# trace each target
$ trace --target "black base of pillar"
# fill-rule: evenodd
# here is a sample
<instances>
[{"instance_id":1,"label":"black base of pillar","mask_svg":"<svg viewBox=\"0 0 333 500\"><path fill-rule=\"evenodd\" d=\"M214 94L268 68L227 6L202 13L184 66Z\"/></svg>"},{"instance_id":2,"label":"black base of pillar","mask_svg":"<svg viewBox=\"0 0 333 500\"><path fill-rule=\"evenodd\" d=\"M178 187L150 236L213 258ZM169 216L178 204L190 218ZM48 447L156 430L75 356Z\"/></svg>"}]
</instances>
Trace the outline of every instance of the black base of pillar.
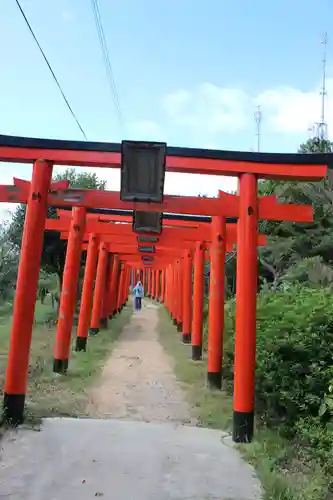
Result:
<instances>
[{"instance_id":1,"label":"black base of pillar","mask_svg":"<svg viewBox=\"0 0 333 500\"><path fill-rule=\"evenodd\" d=\"M177 321L174 317L172 320L174 325L177 326Z\"/></svg>"},{"instance_id":2,"label":"black base of pillar","mask_svg":"<svg viewBox=\"0 0 333 500\"><path fill-rule=\"evenodd\" d=\"M85 337L76 337L76 345L75 350L78 351L86 351L87 342L87 338Z\"/></svg>"},{"instance_id":3,"label":"black base of pillar","mask_svg":"<svg viewBox=\"0 0 333 500\"><path fill-rule=\"evenodd\" d=\"M24 422L24 417L25 394L10 394L4 393L3 415L2 419L2 423L12 427L16 427Z\"/></svg>"},{"instance_id":4,"label":"black base of pillar","mask_svg":"<svg viewBox=\"0 0 333 500\"><path fill-rule=\"evenodd\" d=\"M182 334L182 342L185 344L191 344L191 333L184 333L186 334Z\"/></svg>"},{"instance_id":5,"label":"black base of pillar","mask_svg":"<svg viewBox=\"0 0 333 500\"><path fill-rule=\"evenodd\" d=\"M234 411L233 416L233 433L232 438L235 443L249 443L253 440L254 422L254 412L240 412Z\"/></svg>"},{"instance_id":6,"label":"black base of pillar","mask_svg":"<svg viewBox=\"0 0 333 500\"><path fill-rule=\"evenodd\" d=\"M119 307L117 311L119 314L121 311L121 307Z\"/></svg>"},{"instance_id":7,"label":"black base of pillar","mask_svg":"<svg viewBox=\"0 0 333 500\"><path fill-rule=\"evenodd\" d=\"M89 328L89 334L90 336L94 336L98 334L99 332L99 328Z\"/></svg>"},{"instance_id":8,"label":"black base of pillar","mask_svg":"<svg viewBox=\"0 0 333 500\"><path fill-rule=\"evenodd\" d=\"M181 323L177 323L177 330L178 332L182 332L182 324Z\"/></svg>"},{"instance_id":9,"label":"black base of pillar","mask_svg":"<svg viewBox=\"0 0 333 500\"><path fill-rule=\"evenodd\" d=\"M197 361L202 359L202 345L192 345L192 360L193 360Z\"/></svg>"},{"instance_id":10,"label":"black base of pillar","mask_svg":"<svg viewBox=\"0 0 333 500\"><path fill-rule=\"evenodd\" d=\"M68 367L68 359L54 359L53 368L53 372L61 374L63 374L67 373Z\"/></svg>"},{"instance_id":11,"label":"black base of pillar","mask_svg":"<svg viewBox=\"0 0 333 500\"><path fill-rule=\"evenodd\" d=\"M105 329L107 329L108 325L108 319L106 316L105 318L101 318L100 321L100 328Z\"/></svg>"},{"instance_id":12,"label":"black base of pillar","mask_svg":"<svg viewBox=\"0 0 333 500\"><path fill-rule=\"evenodd\" d=\"M214 389L221 390L222 386L222 372L220 371L218 372L208 372L207 375L207 382L210 389Z\"/></svg>"}]
</instances>

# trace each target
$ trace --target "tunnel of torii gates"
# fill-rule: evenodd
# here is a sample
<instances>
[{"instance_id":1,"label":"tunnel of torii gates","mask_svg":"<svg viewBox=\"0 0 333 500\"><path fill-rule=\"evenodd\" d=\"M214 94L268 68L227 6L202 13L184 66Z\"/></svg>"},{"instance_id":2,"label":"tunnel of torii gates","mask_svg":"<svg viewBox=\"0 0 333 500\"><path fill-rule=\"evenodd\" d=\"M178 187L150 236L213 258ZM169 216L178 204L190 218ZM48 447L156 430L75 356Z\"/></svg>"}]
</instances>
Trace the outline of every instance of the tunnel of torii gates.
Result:
<instances>
[{"instance_id":1,"label":"tunnel of torii gates","mask_svg":"<svg viewBox=\"0 0 333 500\"><path fill-rule=\"evenodd\" d=\"M192 342L192 358L200 360L202 349L203 276L205 259L210 259L210 278L208 328L208 382L213 387L221 388L221 374L224 319L224 255L237 243L236 314L234 382L233 441L248 442L253 438L256 341L256 298L258 282L257 246L265 243L265 235L258 235L258 220L309 222L313 220L312 207L278 203L276 196L258 197L258 180L265 179L314 182L323 179L332 165L333 154L271 154L170 147L163 143L124 141L120 144L36 139L0 135L0 162L33 163L32 182L15 179L13 185L0 187L0 202L26 203L27 207L22 240L4 395L4 420L13 425L19 425L23 420L33 322L44 234L45 230L60 231L61 238L68 239L54 353L54 370L62 373L67 370L74 308L81 252L87 250L84 281L81 299L76 349L85 350L88 331L96 333L107 317L112 317L126 303L132 273L140 272L149 295L162 301L181 330L183 342ZM164 195L165 171L192 174L238 176L237 196L220 191L217 198L188 197ZM107 168L121 168L121 192L78 189L70 189L67 182L52 183L53 165ZM48 206L58 207L58 219L47 219ZM104 214L108 210L130 213L130 221L124 217ZM193 302L192 297L192 259L194 266Z\"/></svg>"}]
</instances>

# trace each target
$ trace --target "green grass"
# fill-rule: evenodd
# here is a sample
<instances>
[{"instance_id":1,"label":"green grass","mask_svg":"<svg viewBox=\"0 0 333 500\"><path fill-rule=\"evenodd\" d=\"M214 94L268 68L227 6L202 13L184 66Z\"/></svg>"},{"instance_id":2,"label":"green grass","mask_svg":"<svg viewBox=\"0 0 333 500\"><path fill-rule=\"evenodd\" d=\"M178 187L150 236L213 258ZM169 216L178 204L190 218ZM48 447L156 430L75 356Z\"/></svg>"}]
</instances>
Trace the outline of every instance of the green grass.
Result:
<instances>
[{"instance_id":1,"label":"green grass","mask_svg":"<svg viewBox=\"0 0 333 500\"><path fill-rule=\"evenodd\" d=\"M55 338L55 325L57 313L46 300L46 305L36 304L35 321L30 358L28 383L26 403L26 422L31 423L37 422L43 417L65 416L72 417L87 416L86 405L87 407L89 389L96 381L106 360L109 356L116 341L125 325L129 320L132 313L132 307L125 307L121 314L109 322L109 329L101 330L99 334L88 339L87 352L76 352L72 350L69 362L68 375L53 374L53 349ZM6 370L11 320L11 307L7 307L3 314L0 308L0 394L2 397ZM75 339L75 329L73 329L73 346Z\"/></svg>"},{"instance_id":2,"label":"green grass","mask_svg":"<svg viewBox=\"0 0 333 500\"><path fill-rule=\"evenodd\" d=\"M241 453L255 468L264 490L263 500L332 500L333 496L327 489L327 480L316 463L306 464L299 461L296 445L288 442L269 430L257 425L255 431L255 439L251 444L238 446ZM167 311L163 308L159 308L159 331L161 343L174 360L174 369L176 377L182 384L186 392L189 403L200 426L231 431L232 417L232 398L224 391L211 391L206 388L206 360L195 362L191 360L191 347L181 344L179 335L170 320Z\"/></svg>"},{"instance_id":3,"label":"green grass","mask_svg":"<svg viewBox=\"0 0 333 500\"><path fill-rule=\"evenodd\" d=\"M161 342L167 352L171 355L175 362L174 367L174 371L177 378L183 385L186 390L187 398L189 403L192 408L200 426L221 429L229 429L231 425L231 416L230 409L232 404L231 397L219 391L211 391L207 388L205 383L206 361L191 361L191 347L181 343L179 335L170 320L168 314L164 308L159 308L159 332Z\"/></svg>"}]
</instances>

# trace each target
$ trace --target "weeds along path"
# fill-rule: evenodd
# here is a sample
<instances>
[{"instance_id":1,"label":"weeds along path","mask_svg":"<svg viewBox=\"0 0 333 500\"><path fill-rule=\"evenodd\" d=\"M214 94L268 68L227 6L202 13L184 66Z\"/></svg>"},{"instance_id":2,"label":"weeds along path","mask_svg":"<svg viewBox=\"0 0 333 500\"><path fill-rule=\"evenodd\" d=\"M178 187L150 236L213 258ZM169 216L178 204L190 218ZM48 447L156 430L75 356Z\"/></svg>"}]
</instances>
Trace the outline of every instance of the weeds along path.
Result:
<instances>
[{"instance_id":1,"label":"weeds along path","mask_svg":"<svg viewBox=\"0 0 333 500\"><path fill-rule=\"evenodd\" d=\"M130 322L125 327L108 361L105 366L98 386L92 390L88 407L88 414L93 417L104 418L123 418L127 419L159 422L164 421L172 421L187 424L195 423L190 416L190 412L181 389L173 373L173 367L170 359L159 342L157 329L158 321L157 306L145 301L142 311L134 313Z\"/></svg>"}]
</instances>

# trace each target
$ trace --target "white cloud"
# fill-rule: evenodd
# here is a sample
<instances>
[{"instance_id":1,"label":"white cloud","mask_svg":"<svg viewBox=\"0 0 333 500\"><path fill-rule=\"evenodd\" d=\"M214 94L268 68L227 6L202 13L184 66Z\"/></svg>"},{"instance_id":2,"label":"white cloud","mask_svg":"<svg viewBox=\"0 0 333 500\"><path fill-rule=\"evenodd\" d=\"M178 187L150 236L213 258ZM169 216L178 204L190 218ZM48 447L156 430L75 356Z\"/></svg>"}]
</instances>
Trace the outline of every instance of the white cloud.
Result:
<instances>
[{"instance_id":1,"label":"white cloud","mask_svg":"<svg viewBox=\"0 0 333 500\"><path fill-rule=\"evenodd\" d=\"M189 127L197 129L202 129L211 133L216 133L225 131L234 132L246 129L248 123L248 119L246 109L248 102L248 98L245 92L239 89L225 88L219 87L210 83L205 83L195 88L191 91L183 89L176 90L167 95L163 101L163 107L169 119L179 126Z\"/></svg>"},{"instance_id":2,"label":"white cloud","mask_svg":"<svg viewBox=\"0 0 333 500\"><path fill-rule=\"evenodd\" d=\"M282 86L274 88L269 88L259 93L250 94L239 88L220 87L211 83L204 83L189 89L181 88L170 93L162 100L162 107L165 114L163 125L167 130L172 131L182 145L195 145L208 148L218 148L221 141L221 135L242 133L250 136L249 144L255 139L254 119L253 114L256 106L260 104L263 116L262 129L265 136L277 137L276 141L281 141L281 134L294 137L297 145L302 136L306 140L309 128L317 121L320 115L320 98L319 93L320 85L310 91L305 91L289 86ZM237 184L235 178L230 177L177 174L166 173L165 191L167 194L184 195L192 195L205 194L209 196L215 196L219 190L232 191L236 189ZM132 126L133 138L149 140L167 140L164 130L158 123L150 121L141 121ZM326 119L329 125L328 129L333 135L333 101L328 100L326 107ZM333 94L333 78L327 80L328 96Z\"/></svg>"},{"instance_id":3,"label":"white cloud","mask_svg":"<svg viewBox=\"0 0 333 500\"><path fill-rule=\"evenodd\" d=\"M223 132L233 133L242 132L253 133L254 122L253 117L255 106L259 104L262 108L263 120L263 129L271 133L299 134L306 133L309 129L320 117L320 106L319 85L311 91L305 91L289 86L283 86L267 89L257 94L252 95L239 88L220 87L211 83L204 83L191 89L178 89L168 94L163 100L162 105L170 124L183 129L200 132L207 143L216 143L216 134ZM328 78L327 83L326 121L331 129L331 135L333 138L333 101L328 98L333 95L333 78Z\"/></svg>"},{"instance_id":4,"label":"white cloud","mask_svg":"<svg viewBox=\"0 0 333 500\"><path fill-rule=\"evenodd\" d=\"M211 83L204 83L189 89L181 88L170 93L163 99L162 106L167 118L169 127L181 138L186 137L190 143L194 137L198 147L218 148L221 138L221 133L235 135L239 133L247 134L254 139L254 118L253 114L256 106L260 104L262 111L262 126L263 134L277 137L276 141L281 141L281 135L278 139L277 133L295 137L296 143L302 138L307 139L309 129L320 118L320 85L310 91L305 91L289 86L284 86L268 89L256 94L251 94L240 88L220 87ZM237 184L236 179L231 177L220 177L179 174L167 174L165 188L166 193L190 195L205 194L209 196L217 195L218 189L228 191L236 190ZM333 100L329 101L329 96L333 94L333 78L328 78L327 83L328 98L326 104L326 119L331 137L333 138Z\"/></svg>"},{"instance_id":5,"label":"white cloud","mask_svg":"<svg viewBox=\"0 0 333 500\"><path fill-rule=\"evenodd\" d=\"M266 116L267 123L273 131L287 133L305 133L319 119L321 107L319 91L319 86L312 91L307 92L287 86L274 89L270 89L263 92L257 96L256 101L262 108ZM333 102L328 97L333 94L333 78L327 80L327 84L328 98L326 104L326 119L329 124L333 122Z\"/></svg>"}]
</instances>

